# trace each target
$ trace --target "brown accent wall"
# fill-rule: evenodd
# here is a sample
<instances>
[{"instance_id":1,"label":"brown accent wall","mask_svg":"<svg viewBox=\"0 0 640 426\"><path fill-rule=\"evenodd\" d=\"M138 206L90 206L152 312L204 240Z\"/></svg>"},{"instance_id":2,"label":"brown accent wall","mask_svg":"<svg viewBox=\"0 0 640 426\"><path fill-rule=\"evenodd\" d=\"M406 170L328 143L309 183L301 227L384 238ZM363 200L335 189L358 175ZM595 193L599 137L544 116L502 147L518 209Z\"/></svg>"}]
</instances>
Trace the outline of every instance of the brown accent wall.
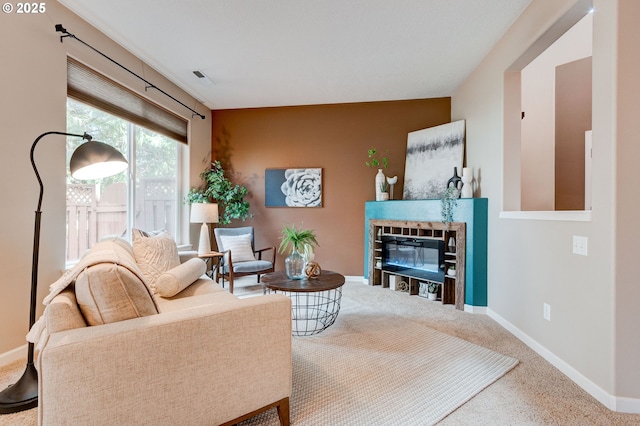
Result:
<instances>
[{"instance_id":1,"label":"brown accent wall","mask_svg":"<svg viewBox=\"0 0 640 426\"><path fill-rule=\"evenodd\" d=\"M585 210L585 132L592 129L592 57L582 59L565 64L556 67L555 106L555 210Z\"/></svg>"},{"instance_id":2,"label":"brown accent wall","mask_svg":"<svg viewBox=\"0 0 640 426\"><path fill-rule=\"evenodd\" d=\"M285 224L303 225L316 231L320 246L316 252L316 259L324 269L334 270L345 275L363 276L364 202L375 199L374 177L377 171L365 166L368 149L372 147L388 152L389 168L384 171L389 176L398 175L399 180L394 190L394 198L401 198L406 150L407 133L421 129L450 122L450 98L416 100L229 110L212 110L212 149L214 158L221 159L232 172L234 181L245 184L250 192L249 199L254 218L244 223L255 227L257 248L279 244L280 231ZM264 177L266 168L286 168L290 167L321 167L323 171L323 206L319 208L266 208L264 197ZM284 256L278 254L276 270L282 270ZM241 222L229 226L242 226Z\"/></svg>"}]
</instances>

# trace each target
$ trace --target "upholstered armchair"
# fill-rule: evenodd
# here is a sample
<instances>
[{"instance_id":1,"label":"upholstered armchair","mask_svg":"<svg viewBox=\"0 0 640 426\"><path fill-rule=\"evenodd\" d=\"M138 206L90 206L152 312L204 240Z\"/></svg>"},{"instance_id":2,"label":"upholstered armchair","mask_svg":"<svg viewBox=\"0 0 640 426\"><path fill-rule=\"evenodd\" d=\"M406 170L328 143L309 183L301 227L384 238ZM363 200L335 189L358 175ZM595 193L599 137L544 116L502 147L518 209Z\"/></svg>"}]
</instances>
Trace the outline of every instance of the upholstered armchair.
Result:
<instances>
[{"instance_id":1,"label":"upholstered armchair","mask_svg":"<svg viewBox=\"0 0 640 426\"><path fill-rule=\"evenodd\" d=\"M276 251L275 246L268 247L256 250L254 246L254 227L241 227L239 228L215 228L214 232L217 245L218 251L224 253L223 263L219 269L216 280L219 282L220 277L229 281L229 292L233 293L235 277L251 275L257 275L257 282L260 282L260 275L274 271Z\"/></svg>"}]
</instances>

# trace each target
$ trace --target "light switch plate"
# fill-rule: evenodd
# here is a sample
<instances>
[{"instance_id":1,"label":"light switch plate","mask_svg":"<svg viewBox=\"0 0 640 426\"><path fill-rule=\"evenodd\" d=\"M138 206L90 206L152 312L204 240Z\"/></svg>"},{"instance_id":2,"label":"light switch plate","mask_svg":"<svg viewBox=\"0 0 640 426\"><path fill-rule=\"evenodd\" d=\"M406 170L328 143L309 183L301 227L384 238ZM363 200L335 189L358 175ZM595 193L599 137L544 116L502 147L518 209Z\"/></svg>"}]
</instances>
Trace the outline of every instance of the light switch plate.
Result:
<instances>
[{"instance_id":1,"label":"light switch plate","mask_svg":"<svg viewBox=\"0 0 640 426\"><path fill-rule=\"evenodd\" d=\"M588 255L588 241L587 237L581 236L573 236L573 253L576 254L586 256Z\"/></svg>"}]
</instances>

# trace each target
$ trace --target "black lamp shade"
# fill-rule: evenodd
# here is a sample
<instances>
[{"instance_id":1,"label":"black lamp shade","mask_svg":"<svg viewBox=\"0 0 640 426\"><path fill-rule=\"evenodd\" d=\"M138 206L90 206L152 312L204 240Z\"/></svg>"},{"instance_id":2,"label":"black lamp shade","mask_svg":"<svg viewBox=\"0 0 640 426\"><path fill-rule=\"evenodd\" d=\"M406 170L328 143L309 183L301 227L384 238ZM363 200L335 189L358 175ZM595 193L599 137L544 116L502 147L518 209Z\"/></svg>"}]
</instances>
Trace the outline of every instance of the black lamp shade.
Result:
<instances>
[{"instance_id":1,"label":"black lamp shade","mask_svg":"<svg viewBox=\"0 0 640 426\"><path fill-rule=\"evenodd\" d=\"M97 179L115 175L127 169L128 163L122 154L113 147L101 142L90 140L77 148L72 155L70 162L70 170L72 177L80 180Z\"/></svg>"}]
</instances>

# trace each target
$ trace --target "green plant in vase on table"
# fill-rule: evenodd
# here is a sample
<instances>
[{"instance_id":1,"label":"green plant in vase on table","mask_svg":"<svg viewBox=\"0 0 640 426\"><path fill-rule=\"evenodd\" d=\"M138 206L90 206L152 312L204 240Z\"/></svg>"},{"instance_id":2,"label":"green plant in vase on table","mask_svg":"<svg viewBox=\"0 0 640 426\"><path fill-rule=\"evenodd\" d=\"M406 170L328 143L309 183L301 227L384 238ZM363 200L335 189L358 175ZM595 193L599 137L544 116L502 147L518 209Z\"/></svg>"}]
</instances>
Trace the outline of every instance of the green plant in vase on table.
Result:
<instances>
[{"instance_id":1,"label":"green plant in vase on table","mask_svg":"<svg viewBox=\"0 0 640 426\"><path fill-rule=\"evenodd\" d=\"M285 226L282 231L281 242L278 249L279 253L284 254L290 250L291 252L285 260L285 269L287 276L291 279L303 279L307 277L304 274L304 267L314 247L319 246L314 230L307 229L303 229L302 224L298 230L295 225Z\"/></svg>"}]
</instances>

